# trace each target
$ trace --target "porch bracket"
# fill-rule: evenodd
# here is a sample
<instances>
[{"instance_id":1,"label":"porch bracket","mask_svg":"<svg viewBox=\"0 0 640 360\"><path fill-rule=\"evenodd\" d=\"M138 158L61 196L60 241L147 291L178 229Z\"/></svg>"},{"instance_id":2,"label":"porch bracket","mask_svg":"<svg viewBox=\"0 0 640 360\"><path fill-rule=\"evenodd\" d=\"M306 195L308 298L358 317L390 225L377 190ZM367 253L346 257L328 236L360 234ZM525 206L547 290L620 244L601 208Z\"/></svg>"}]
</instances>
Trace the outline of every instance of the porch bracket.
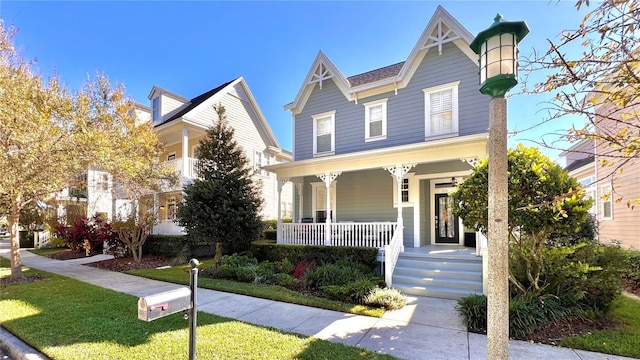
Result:
<instances>
[{"instance_id":1,"label":"porch bracket","mask_svg":"<svg viewBox=\"0 0 640 360\"><path fill-rule=\"evenodd\" d=\"M478 164L479 163L479 159L476 157L472 157L474 158L462 158L460 159L461 161L466 163L475 168Z\"/></svg>"},{"instance_id":2,"label":"porch bracket","mask_svg":"<svg viewBox=\"0 0 640 360\"><path fill-rule=\"evenodd\" d=\"M402 190L403 178L406 173L417 164L399 164L394 167L383 167L396 179L397 189L397 207L398 211L397 218L398 227L399 231L403 231L402 200ZM400 232L400 243L403 244L404 242L402 235ZM404 252L404 245L401 246L400 252Z\"/></svg>"},{"instance_id":3,"label":"porch bracket","mask_svg":"<svg viewBox=\"0 0 640 360\"><path fill-rule=\"evenodd\" d=\"M330 203L331 195L331 185L334 180L342 173L337 171L336 173L328 173L316 175L319 178L325 183L326 189L326 214L325 237L325 242L324 240L326 246L331 246L332 242L331 235L331 201Z\"/></svg>"},{"instance_id":4,"label":"porch bracket","mask_svg":"<svg viewBox=\"0 0 640 360\"><path fill-rule=\"evenodd\" d=\"M281 197L282 189L284 185L288 182L289 182L289 178L281 178L283 179L278 179L277 189L278 193L278 197L277 212L278 215L277 220L277 233L276 238L279 242L282 238L282 220L281 203L282 205Z\"/></svg>"}]
</instances>

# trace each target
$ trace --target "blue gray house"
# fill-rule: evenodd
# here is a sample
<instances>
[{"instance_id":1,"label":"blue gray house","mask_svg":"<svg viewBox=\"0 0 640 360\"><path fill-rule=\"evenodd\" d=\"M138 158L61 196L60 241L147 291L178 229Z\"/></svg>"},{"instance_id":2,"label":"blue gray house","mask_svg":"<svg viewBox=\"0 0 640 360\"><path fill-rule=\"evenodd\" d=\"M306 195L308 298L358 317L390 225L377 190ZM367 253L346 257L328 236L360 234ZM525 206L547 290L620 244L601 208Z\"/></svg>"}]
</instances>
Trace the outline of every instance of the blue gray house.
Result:
<instances>
[{"instance_id":1,"label":"blue gray house","mask_svg":"<svg viewBox=\"0 0 640 360\"><path fill-rule=\"evenodd\" d=\"M284 107L293 114L293 161L265 167L268 171L276 173L281 186L289 181L294 185L293 224L278 224L278 243L327 245L372 246L380 248L388 282L417 294L456 298L469 292L482 292L482 262L472 251L464 251L463 245L475 246L475 231L466 231L460 221L451 212L451 199L447 194L470 173L477 160L487 155L489 106L490 98L479 93L477 56L468 46L475 37L439 5L406 61L347 77L321 50L317 55L294 100ZM429 274L441 273L443 269L415 269L404 280L399 274L404 265L433 262L433 252L471 258L453 270L459 279L447 278L437 285ZM436 290L451 282L465 283L458 292L426 291L429 284ZM439 258L439 263L452 263Z\"/></svg>"}]
</instances>

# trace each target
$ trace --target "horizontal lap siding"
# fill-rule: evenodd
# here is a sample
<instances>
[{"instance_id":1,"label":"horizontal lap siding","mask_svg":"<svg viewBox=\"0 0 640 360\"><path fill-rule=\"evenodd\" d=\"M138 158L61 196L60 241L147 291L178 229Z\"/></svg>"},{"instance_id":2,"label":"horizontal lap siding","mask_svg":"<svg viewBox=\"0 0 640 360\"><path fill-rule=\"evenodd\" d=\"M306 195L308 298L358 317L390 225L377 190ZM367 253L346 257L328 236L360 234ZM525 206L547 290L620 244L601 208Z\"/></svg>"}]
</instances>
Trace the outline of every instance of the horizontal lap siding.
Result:
<instances>
[{"instance_id":1,"label":"horizontal lap siding","mask_svg":"<svg viewBox=\"0 0 640 360\"><path fill-rule=\"evenodd\" d=\"M337 177L336 182L337 209L337 221L395 221L397 218L397 211L393 206L393 179L388 172L382 169L375 169L365 171L344 173Z\"/></svg>"},{"instance_id":2,"label":"horizontal lap siding","mask_svg":"<svg viewBox=\"0 0 640 360\"><path fill-rule=\"evenodd\" d=\"M612 196L613 206L613 220L600 220L599 225L599 237L602 242L607 243L613 241L620 242L623 248L628 248L632 247L636 250L640 249L640 206L636 205L632 208L626 204L629 201L633 204L636 199L640 199L640 163L630 164L624 165L624 171L620 174L615 176L613 181L614 193ZM598 199L598 208L599 216L602 217L602 199ZM598 185L598 191L600 191L601 182ZM621 197L620 203L615 201Z\"/></svg>"},{"instance_id":3,"label":"horizontal lap siding","mask_svg":"<svg viewBox=\"0 0 640 360\"><path fill-rule=\"evenodd\" d=\"M488 132L488 107L490 98L478 92L478 66L452 43L444 44L441 56L435 49L431 49L421 62L407 87L398 90L398 94L389 92L365 98L359 99L357 104L353 101L349 102L332 81L324 81L322 90L316 85L301 113L295 116L294 152L297 160L313 158L313 122L311 116L336 110L336 140L335 153L340 154L401 145L425 142L425 97L423 89L459 81L458 95L459 113L459 136ZM365 143L365 108L363 104L387 97L387 139Z\"/></svg>"}]
</instances>

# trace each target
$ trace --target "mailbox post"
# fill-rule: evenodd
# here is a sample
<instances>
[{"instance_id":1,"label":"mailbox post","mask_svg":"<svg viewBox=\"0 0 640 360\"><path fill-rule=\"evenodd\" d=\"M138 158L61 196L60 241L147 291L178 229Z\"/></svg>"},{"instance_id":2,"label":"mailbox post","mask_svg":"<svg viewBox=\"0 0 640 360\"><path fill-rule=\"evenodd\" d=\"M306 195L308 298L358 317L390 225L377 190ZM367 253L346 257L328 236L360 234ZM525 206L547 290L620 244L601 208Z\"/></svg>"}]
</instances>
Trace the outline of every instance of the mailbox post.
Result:
<instances>
[{"instance_id":1,"label":"mailbox post","mask_svg":"<svg viewBox=\"0 0 640 360\"><path fill-rule=\"evenodd\" d=\"M191 267L190 278L190 288L184 287L169 291L139 298L138 303L138 319L149 322L159 318L185 310L189 310L188 316L189 320L189 360L196 360L196 343L195 338L196 334L197 314L197 276L199 262L195 259L191 259L189 263Z\"/></svg>"},{"instance_id":2,"label":"mailbox post","mask_svg":"<svg viewBox=\"0 0 640 360\"><path fill-rule=\"evenodd\" d=\"M198 271L197 267L199 264L198 260L192 258L189 263L191 267L190 277L191 299L191 307L189 311L189 317L190 321L189 330L189 360L196 360L196 341L195 336L196 332L197 316L196 306L197 302L197 287Z\"/></svg>"}]
</instances>

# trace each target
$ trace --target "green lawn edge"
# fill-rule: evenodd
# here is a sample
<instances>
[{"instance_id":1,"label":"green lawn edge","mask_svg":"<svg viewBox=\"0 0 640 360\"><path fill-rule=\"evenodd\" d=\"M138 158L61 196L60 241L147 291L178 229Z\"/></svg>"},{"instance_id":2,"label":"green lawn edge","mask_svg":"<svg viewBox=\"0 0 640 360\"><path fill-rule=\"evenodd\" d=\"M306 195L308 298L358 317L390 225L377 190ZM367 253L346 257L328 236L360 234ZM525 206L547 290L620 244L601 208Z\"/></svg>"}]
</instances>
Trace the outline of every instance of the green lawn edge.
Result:
<instances>
[{"instance_id":1,"label":"green lawn edge","mask_svg":"<svg viewBox=\"0 0 640 360\"><path fill-rule=\"evenodd\" d=\"M186 358L188 351L188 322L180 312L151 322L137 320L137 298L131 295L120 293L59 275L23 267L24 275L40 275L42 279L28 283L4 284L0 290L0 323L8 330L52 359L82 359L103 360L118 358L136 360L178 358ZM198 359L364 359L396 359L389 355L377 354L370 350L322 340L311 337L247 323L198 311L198 320L196 336L196 348ZM0 277L9 276L8 260L0 257Z\"/></svg>"},{"instance_id":2,"label":"green lawn edge","mask_svg":"<svg viewBox=\"0 0 640 360\"><path fill-rule=\"evenodd\" d=\"M213 279L199 276L198 281L198 287L203 288L273 300L331 310L359 315L362 315L381 318L384 314L385 310L381 308L375 308L362 305L355 305L307 295L276 285L269 285L248 283L244 283L222 279ZM188 285L190 265L180 265L164 269L131 270L126 273L151 279L180 284ZM205 267L213 264L213 260L206 260L201 262L200 267Z\"/></svg>"}]
</instances>

